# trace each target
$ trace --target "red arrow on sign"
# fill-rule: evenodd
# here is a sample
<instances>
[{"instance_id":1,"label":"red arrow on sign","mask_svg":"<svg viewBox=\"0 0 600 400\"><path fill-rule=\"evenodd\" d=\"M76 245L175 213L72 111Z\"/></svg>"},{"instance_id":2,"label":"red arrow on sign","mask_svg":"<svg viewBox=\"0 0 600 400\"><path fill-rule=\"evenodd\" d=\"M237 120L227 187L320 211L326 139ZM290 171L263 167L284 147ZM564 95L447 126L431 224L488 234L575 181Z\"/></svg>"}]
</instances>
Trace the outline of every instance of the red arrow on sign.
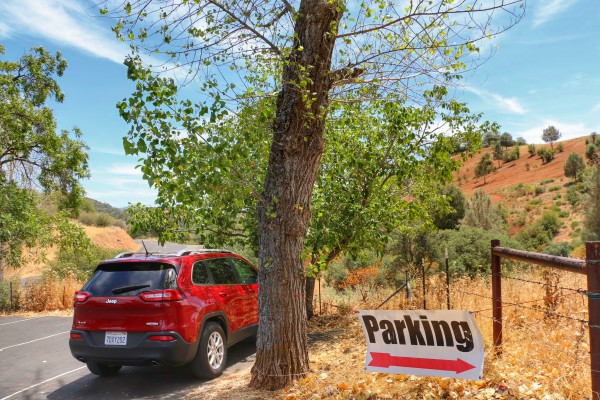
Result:
<instances>
[{"instance_id":1,"label":"red arrow on sign","mask_svg":"<svg viewBox=\"0 0 600 400\"><path fill-rule=\"evenodd\" d=\"M368 366L377 367L388 368L391 366L410 368L427 369L434 370L453 371L458 374L476 368L476 367L458 358L455 360L433 359L408 357L393 356L388 353L371 352L372 359Z\"/></svg>"}]
</instances>

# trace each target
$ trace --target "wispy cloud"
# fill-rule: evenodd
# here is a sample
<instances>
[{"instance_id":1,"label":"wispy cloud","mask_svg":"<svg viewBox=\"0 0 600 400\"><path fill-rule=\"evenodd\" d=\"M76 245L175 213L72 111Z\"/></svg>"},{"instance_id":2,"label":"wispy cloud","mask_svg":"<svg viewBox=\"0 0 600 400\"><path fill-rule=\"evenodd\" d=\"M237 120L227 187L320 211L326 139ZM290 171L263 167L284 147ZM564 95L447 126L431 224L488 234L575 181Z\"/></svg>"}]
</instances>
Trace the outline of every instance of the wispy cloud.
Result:
<instances>
[{"instance_id":1,"label":"wispy cloud","mask_svg":"<svg viewBox=\"0 0 600 400\"><path fill-rule=\"evenodd\" d=\"M5 19L0 21L0 38L12 36L16 34L45 39L63 46L69 46L85 53L121 64L129 53L129 46L117 40L111 30L110 25L98 16L99 12L94 4L75 0L0 0L0 18ZM188 72L181 68L177 68L174 64L149 55L141 55L145 65L152 65L154 70L181 81L187 77ZM11 21L9 26L5 21Z\"/></svg>"},{"instance_id":2,"label":"wispy cloud","mask_svg":"<svg viewBox=\"0 0 600 400\"><path fill-rule=\"evenodd\" d=\"M108 27L102 25L99 20L90 16L95 10L86 8L81 2L70 0L3 0L0 4L0 14L10 22L11 31L35 37L42 37L60 44L70 46L92 55L110 60L117 63L122 63L128 51L127 46L119 42L113 37Z\"/></svg>"},{"instance_id":3,"label":"wispy cloud","mask_svg":"<svg viewBox=\"0 0 600 400\"><path fill-rule=\"evenodd\" d=\"M88 196L101 201L106 202L114 206L122 207L130 203L135 203L140 202L144 204L150 205L154 204L157 194L156 190L149 187L148 183L142 178L142 174L140 170L135 168L135 165L122 162L118 162L95 169L90 180L85 182L86 191Z\"/></svg>"},{"instance_id":4,"label":"wispy cloud","mask_svg":"<svg viewBox=\"0 0 600 400\"><path fill-rule=\"evenodd\" d=\"M497 107L501 112L517 114L523 115L527 112L523 106L522 106L517 98L511 97L513 98L504 97L496 93L493 93L479 88L471 87L465 87L465 90L476 95L485 102L490 103Z\"/></svg>"},{"instance_id":5,"label":"wispy cloud","mask_svg":"<svg viewBox=\"0 0 600 400\"><path fill-rule=\"evenodd\" d=\"M534 9L533 22L533 26L536 27L541 25L549 21L576 3L579 0L549 0L547 1L540 1L538 7Z\"/></svg>"},{"instance_id":6,"label":"wispy cloud","mask_svg":"<svg viewBox=\"0 0 600 400\"><path fill-rule=\"evenodd\" d=\"M593 106L591 110L591 112L596 112L600 111L600 102L599 102Z\"/></svg>"}]
</instances>

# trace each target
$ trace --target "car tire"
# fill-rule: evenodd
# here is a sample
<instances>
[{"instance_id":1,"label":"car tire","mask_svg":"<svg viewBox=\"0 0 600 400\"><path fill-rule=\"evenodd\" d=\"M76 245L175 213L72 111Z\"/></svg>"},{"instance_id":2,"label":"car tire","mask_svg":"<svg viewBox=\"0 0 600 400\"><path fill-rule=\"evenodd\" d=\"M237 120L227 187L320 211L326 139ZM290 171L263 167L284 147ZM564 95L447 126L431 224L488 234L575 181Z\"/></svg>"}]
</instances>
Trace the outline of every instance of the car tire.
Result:
<instances>
[{"instance_id":1,"label":"car tire","mask_svg":"<svg viewBox=\"0 0 600 400\"><path fill-rule=\"evenodd\" d=\"M94 362L89 361L86 363L88 368L93 374L104 377L109 376L113 376L117 374L122 367L121 365L113 365Z\"/></svg>"},{"instance_id":2,"label":"car tire","mask_svg":"<svg viewBox=\"0 0 600 400\"><path fill-rule=\"evenodd\" d=\"M227 356L227 350L223 328L218 323L212 322L208 322L204 328L200 338L199 345L195 357L190 365L195 376L205 379L213 379L221 375L225 367Z\"/></svg>"}]
</instances>

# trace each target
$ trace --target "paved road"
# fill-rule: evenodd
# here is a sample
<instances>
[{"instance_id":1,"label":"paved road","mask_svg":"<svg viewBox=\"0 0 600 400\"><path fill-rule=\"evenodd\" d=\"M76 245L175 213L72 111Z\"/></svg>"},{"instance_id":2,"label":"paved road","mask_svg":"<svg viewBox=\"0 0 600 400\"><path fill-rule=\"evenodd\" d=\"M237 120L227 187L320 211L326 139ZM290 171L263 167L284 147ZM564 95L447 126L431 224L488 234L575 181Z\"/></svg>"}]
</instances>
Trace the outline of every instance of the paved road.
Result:
<instances>
[{"instance_id":1,"label":"paved road","mask_svg":"<svg viewBox=\"0 0 600 400\"><path fill-rule=\"evenodd\" d=\"M124 367L117 376L104 378L98 377L90 373L85 365L72 357L68 347L68 334L71 324L71 317L58 317L49 316L35 318L13 317L0 317L0 400L11 399L54 399L58 400L77 399L113 400L119 398L152 399L178 399L184 397L187 392L206 382L194 377L187 368L139 367ZM243 342L229 349L228 366L225 375L250 367L254 361L255 346L247 342Z\"/></svg>"}]
</instances>

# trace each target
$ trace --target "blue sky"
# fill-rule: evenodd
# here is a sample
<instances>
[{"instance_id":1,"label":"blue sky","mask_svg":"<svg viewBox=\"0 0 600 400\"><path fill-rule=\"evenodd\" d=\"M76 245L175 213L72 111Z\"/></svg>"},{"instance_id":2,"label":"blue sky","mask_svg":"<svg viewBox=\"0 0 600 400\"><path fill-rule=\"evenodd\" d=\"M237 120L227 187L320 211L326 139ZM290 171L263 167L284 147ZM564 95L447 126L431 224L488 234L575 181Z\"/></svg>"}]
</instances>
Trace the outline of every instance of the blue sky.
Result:
<instances>
[{"instance_id":1,"label":"blue sky","mask_svg":"<svg viewBox=\"0 0 600 400\"><path fill-rule=\"evenodd\" d=\"M542 130L549 125L557 126L565 139L586 135L594 131L600 132L600 15L600 0L530 0L527 4L526 15L520 24L492 41L496 49L494 56L463 81L465 86L456 90L457 99L467 102L472 112L483 112L486 119L497 122L515 137L523 136L530 143L540 143ZM130 202L153 203L154 194L135 167L138 159L124 156L122 138L129 128L118 116L115 104L132 92L133 86L126 78L126 70L122 63L129 46L117 41L110 29L112 20L99 17L91 2L84 0L1 0L0 5L0 41L6 48L8 59L17 59L31 47L41 45L51 51L60 50L70 66L59 82L65 94L64 103L53 106L60 129L80 126L84 134L83 140L90 146L91 179L84 182L88 196L118 207L126 206Z\"/></svg>"}]
</instances>

